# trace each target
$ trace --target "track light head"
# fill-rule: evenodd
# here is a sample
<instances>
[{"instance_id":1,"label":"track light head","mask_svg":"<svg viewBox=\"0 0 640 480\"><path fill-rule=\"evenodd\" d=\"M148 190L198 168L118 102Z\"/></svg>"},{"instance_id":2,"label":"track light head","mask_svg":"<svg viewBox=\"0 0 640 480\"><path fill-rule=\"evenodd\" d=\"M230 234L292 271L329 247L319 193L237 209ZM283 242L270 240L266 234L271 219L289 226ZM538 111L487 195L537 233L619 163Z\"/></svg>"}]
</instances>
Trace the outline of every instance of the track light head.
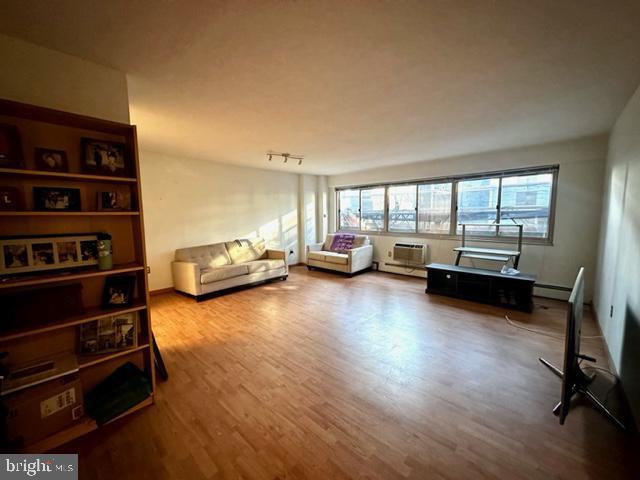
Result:
<instances>
[{"instance_id":1,"label":"track light head","mask_svg":"<svg viewBox=\"0 0 640 480\"><path fill-rule=\"evenodd\" d=\"M272 161L272 154L269 154L268 157L268 161Z\"/></svg>"},{"instance_id":2,"label":"track light head","mask_svg":"<svg viewBox=\"0 0 640 480\"><path fill-rule=\"evenodd\" d=\"M300 158L298 162L299 167L301 164L302 166L302 158Z\"/></svg>"}]
</instances>

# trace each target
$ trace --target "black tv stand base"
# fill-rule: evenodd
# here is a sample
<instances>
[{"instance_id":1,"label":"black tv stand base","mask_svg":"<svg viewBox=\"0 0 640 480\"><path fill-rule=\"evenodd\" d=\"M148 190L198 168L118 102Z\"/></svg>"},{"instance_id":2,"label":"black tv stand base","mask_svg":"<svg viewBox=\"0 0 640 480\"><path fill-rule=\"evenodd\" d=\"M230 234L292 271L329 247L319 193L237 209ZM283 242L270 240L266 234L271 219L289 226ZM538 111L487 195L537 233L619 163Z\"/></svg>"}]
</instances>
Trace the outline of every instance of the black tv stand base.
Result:
<instances>
[{"instance_id":1,"label":"black tv stand base","mask_svg":"<svg viewBox=\"0 0 640 480\"><path fill-rule=\"evenodd\" d=\"M578 379L574 385L572 391L572 396L578 394L584 395L594 408L602 413L606 417L617 425L621 430L626 430L625 425L614 415L609 410L591 391L588 387L596 375L589 376L580 369L579 372ZM539 361L550 370L550 371L561 379L564 377L563 372L552 364L543 358L539 358ZM558 416L563 402L559 402L554 408L553 411L554 415ZM565 423L561 419L561 424Z\"/></svg>"}]
</instances>

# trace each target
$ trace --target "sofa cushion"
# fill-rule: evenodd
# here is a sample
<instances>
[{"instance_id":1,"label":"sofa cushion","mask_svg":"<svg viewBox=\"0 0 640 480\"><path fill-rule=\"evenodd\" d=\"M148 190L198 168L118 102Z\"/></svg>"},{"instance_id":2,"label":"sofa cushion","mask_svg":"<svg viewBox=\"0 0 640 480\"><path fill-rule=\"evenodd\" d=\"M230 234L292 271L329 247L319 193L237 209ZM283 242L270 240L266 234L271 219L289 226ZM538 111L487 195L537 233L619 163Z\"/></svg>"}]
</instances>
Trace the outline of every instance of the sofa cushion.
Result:
<instances>
[{"instance_id":1,"label":"sofa cushion","mask_svg":"<svg viewBox=\"0 0 640 480\"><path fill-rule=\"evenodd\" d=\"M358 248L370 244L369 236L365 235L357 235L356 233L353 243L353 248ZM323 250L328 251L335 251L331 249L334 237L334 234L328 234L323 245Z\"/></svg>"},{"instance_id":2,"label":"sofa cushion","mask_svg":"<svg viewBox=\"0 0 640 480\"><path fill-rule=\"evenodd\" d=\"M248 274L249 272L246 265L227 265L214 268L205 269L201 274L201 278L200 279L202 284L206 284Z\"/></svg>"},{"instance_id":3,"label":"sofa cushion","mask_svg":"<svg viewBox=\"0 0 640 480\"><path fill-rule=\"evenodd\" d=\"M250 274L255 273L263 272L271 270L274 270L285 267L285 262L281 259L267 259L263 260L256 260L242 264L247 267Z\"/></svg>"},{"instance_id":4,"label":"sofa cushion","mask_svg":"<svg viewBox=\"0 0 640 480\"><path fill-rule=\"evenodd\" d=\"M347 265L348 263L348 254L346 254L326 251L321 253L325 254L324 255L324 261L328 263L332 263L336 264Z\"/></svg>"},{"instance_id":5,"label":"sofa cushion","mask_svg":"<svg viewBox=\"0 0 640 480\"><path fill-rule=\"evenodd\" d=\"M229 265L232 263L224 242L215 244L193 247L178 249L175 252L175 261L198 263L200 269L216 267L225 265Z\"/></svg>"},{"instance_id":6,"label":"sofa cushion","mask_svg":"<svg viewBox=\"0 0 640 480\"><path fill-rule=\"evenodd\" d=\"M230 257L233 264L239 264L260 259L266 253L266 245L264 239L260 238L253 238L251 239L239 239L225 244Z\"/></svg>"},{"instance_id":7,"label":"sofa cushion","mask_svg":"<svg viewBox=\"0 0 640 480\"><path fill-rule=\"evenodd\" d=\"M327 252L321 251L310 251L308 254L308 259L313 260L325 262L325 256L323 255Z\"/></svg>"}]
</instances>

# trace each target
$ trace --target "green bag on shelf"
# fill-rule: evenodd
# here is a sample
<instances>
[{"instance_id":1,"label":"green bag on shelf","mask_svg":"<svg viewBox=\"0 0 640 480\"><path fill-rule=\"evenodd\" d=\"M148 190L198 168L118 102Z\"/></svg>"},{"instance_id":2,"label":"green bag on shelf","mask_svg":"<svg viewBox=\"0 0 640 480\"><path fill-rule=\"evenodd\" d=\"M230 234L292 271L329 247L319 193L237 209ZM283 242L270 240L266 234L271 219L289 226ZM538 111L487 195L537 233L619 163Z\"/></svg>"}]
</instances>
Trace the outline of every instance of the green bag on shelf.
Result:
<instances>
[{"instance_id":1,"label":"green bag on shelf","mask_svg":"<svg viewBox=\"0 0 640 480\"><path fill-rule=\"evenodd\" d=\"M113 419L148 398L151 392L151 385L144 372L129 361L117 369L89 392L85 395L85 408L88 415L96 420L97 424L101 425Z\"/></svg>"}]
</instances>

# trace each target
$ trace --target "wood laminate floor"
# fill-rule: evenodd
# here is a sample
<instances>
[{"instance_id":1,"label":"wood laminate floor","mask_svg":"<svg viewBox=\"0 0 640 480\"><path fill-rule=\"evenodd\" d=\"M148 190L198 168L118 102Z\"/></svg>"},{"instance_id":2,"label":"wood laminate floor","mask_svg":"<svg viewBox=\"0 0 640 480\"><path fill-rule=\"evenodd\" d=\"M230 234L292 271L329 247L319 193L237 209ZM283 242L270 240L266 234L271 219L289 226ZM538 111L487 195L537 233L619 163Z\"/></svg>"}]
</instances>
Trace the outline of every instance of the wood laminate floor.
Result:
<instances>
[{"instance_id":1,"label":"wood laminate floor","mask_svg":"<svg viewBox=\"0 0 640 480\"><path fill-rule=\"evenodd\" d=\"M152 308L154 330L171 376L167 383L159 382L156 405L59 449L79 453L81 479L216 479L220 478L281 479L295 478L446 479L494 478L515 479L637 478L637 444L591 408L578 404L562 427L550 411L559 397L560 383L536 358L543 356L560 366L564 341L518 329L504 321L506 310L424 294L424 280L373 272L351 278L294 267L288 280L238 292L201 303L173 293L154 297ZM534 314L510 313L512 319L537 329L562 334L566 304L537 298ZM607 366L601 338L583 340L583 351L598 358L600 366ZM587 315L582 335L598 334L592 318Z\"/></svg>"}]
</instances>

